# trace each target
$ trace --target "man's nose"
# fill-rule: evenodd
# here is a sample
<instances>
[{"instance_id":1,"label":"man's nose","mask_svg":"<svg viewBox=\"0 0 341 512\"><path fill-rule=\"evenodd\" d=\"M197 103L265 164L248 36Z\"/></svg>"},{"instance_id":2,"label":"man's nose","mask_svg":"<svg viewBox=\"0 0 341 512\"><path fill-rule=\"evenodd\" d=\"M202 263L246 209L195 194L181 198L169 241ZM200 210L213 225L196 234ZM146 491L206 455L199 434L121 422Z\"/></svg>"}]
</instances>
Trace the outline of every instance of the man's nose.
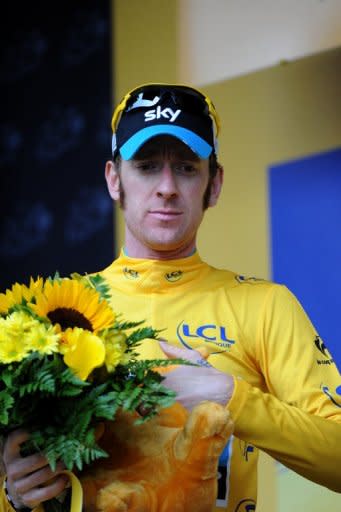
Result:
<instances>
[{"instance_id":1,"label":"man's nose","mask_svg":"<svg viewBox=\"0 0 341 512\"><path fill-rule=\"evenodd\" d=\"M178 194L178 190L175 176L169 163L164 163L161 170L157 187L157 195L168 198L176 196Z\"/></svg>"}]
</instances>

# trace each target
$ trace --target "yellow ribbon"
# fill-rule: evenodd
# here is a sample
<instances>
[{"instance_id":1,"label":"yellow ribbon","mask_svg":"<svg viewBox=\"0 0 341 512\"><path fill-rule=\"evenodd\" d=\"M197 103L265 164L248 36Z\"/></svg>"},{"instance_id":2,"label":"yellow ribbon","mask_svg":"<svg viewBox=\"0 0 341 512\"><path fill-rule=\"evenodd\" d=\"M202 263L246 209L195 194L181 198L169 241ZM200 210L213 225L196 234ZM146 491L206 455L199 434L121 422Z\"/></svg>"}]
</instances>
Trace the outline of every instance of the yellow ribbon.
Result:
<instances>
[{"instance_id":1,"label":"yellow ribbon","mask_svg":"<svg viewBox=\"0 0 341 512\"><path fill-rule=\"evenodd\" d=\"M79 480L73 472L66 470L62 473L66 474L69 477L71 485L71 499L70 512L82 512L83 498L83 492L81 484Z\"/></svg>"}]
</instances>

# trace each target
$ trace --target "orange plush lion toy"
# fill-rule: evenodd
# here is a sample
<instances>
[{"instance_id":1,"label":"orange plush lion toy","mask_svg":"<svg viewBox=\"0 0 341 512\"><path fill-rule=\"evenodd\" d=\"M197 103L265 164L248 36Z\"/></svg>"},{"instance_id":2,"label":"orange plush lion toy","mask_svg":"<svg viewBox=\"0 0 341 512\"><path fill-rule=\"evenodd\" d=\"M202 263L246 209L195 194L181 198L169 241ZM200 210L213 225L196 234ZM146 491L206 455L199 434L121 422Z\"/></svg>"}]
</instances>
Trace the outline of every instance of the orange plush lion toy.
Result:
<instances>
[{"instance_id":1,"label":"orange plush lion toy","mask_svg":"<svg viewBox=\"0 0 341 512\"><path fill-rule=\"evenodd\" d=\"M217 490L217 471L218 459L232 432L232 421L228 412L224 407L212 402L202 402L189 413L179 404L163 410L158 416L141 425L135 425L135 416L120 412L115 421L106 424L100 442L101 446L109 453L109 457L94 464L82 474L81 478L84 494L84 512L210 512L214 509Z\"/></svg>"}]
</instances>

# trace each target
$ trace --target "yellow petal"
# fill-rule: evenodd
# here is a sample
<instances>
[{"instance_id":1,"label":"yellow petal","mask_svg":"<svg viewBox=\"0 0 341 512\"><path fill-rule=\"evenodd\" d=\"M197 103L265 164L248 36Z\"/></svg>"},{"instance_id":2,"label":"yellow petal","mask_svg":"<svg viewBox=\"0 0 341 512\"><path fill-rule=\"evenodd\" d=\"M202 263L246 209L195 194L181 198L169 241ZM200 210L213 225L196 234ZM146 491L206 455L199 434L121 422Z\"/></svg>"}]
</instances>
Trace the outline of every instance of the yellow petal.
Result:
<instances>
[{"instance_id":1,"label":"yellow petal","mask_svg":"<svg viewBox=\"0 0 341 512\"><path fill-rule=\"evenodd\" d=\"M69 329L65 332L64 348L64 363L73 370L81 380L86 380L93 369L103 364L105 357L105 350L104 345L100 338L88 331L79 328Z\"/></svg>"}]
</instances>

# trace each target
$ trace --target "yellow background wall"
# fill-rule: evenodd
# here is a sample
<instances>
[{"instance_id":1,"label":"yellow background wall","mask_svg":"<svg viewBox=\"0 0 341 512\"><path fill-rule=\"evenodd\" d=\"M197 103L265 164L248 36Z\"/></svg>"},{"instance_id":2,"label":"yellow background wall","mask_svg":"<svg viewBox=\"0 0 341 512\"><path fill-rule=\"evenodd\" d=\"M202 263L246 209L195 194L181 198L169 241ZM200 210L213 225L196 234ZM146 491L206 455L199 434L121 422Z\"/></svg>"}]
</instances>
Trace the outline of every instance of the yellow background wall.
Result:
<instances>
[{"instance_id":1,"label":"yellow background wall","mask_svg":"<svg viewBox=\"0 0 341 512\"><path fill-rule=\"evenodd\" d=\"M241 273L270 278L268 207L266 172L270 164L333 148L341 144L341 49L339 48L235 78L208 85L201 88L211 96L220 114L223 128L220 140L220 160L225 168L225 184L219 205L207 213L200 234L198 244L202 256L216 266L228 267ZM143 0L113 0L113 78L116 103L130 88L148 81L179 82L179 63L182 49L179 34L178 1ZM289 512L305 508L311 512L322 512L326 510L341 510L341 496L323 489L287 471L278 471L271 458L265 457L261 460L259 512ZM117 247L123 243L123 225L121 215L117 214Z\"/></svg>"},{"instance_id":2,"label":"yellow background wall","mask_svg":"<svg viewBox=\"0 0 341 512\"><path fill-rule=\"evenodd\" d=\"M114 104L116 104L126 92L140 84L150 81L173 82L177 80L177 5L177 1L142 0L112 0L113 52L113 89L115 93ZM117 247L121 247L124 235L121 215L118 210L116 223Z\"/></svg>"},{"instance_id":3,"label":"yellow background wall","mask_svg":"<svg viewBox=\"0 0 341 512\"><path fill-rule=\"evenodd\" d=\"M217 266L232 268L239 272L260 277L271 277L267 179L267 169L270 164L341 146L341 48L205 87L205 91L212 97L221 116L223 128L220 140L220 159L225 168L225 180L223 192L218 206L208 212L199 235L199 248L203 257ZM260 496L257 509L263 512L290 512L298 510L308 510L312 512L323 512L327 510L341 510L341 496L309 482L290 471L280 470L267 458L263 458L261 467Z\"/></svg>"},{"instance_id":4,"label":"yellow background wall","mask_svg":"<svg viewBox=\"0 0 341 512\"><path fill-rule=\"evenodd\" d=\"M201 232L200 239L201 252L218 266L226 266L243 273L266 277L270 277L268 226L267 168L270 164L333 148L341 144L341 48L273 67L205 87L205 91L212 97L222 120L223 127L220 142L220 158L225 168L225 183L222 197L217 208L211 210ZM217 250L217 236L219 232L219 250Z\"/></svg>"}]
</instances>

